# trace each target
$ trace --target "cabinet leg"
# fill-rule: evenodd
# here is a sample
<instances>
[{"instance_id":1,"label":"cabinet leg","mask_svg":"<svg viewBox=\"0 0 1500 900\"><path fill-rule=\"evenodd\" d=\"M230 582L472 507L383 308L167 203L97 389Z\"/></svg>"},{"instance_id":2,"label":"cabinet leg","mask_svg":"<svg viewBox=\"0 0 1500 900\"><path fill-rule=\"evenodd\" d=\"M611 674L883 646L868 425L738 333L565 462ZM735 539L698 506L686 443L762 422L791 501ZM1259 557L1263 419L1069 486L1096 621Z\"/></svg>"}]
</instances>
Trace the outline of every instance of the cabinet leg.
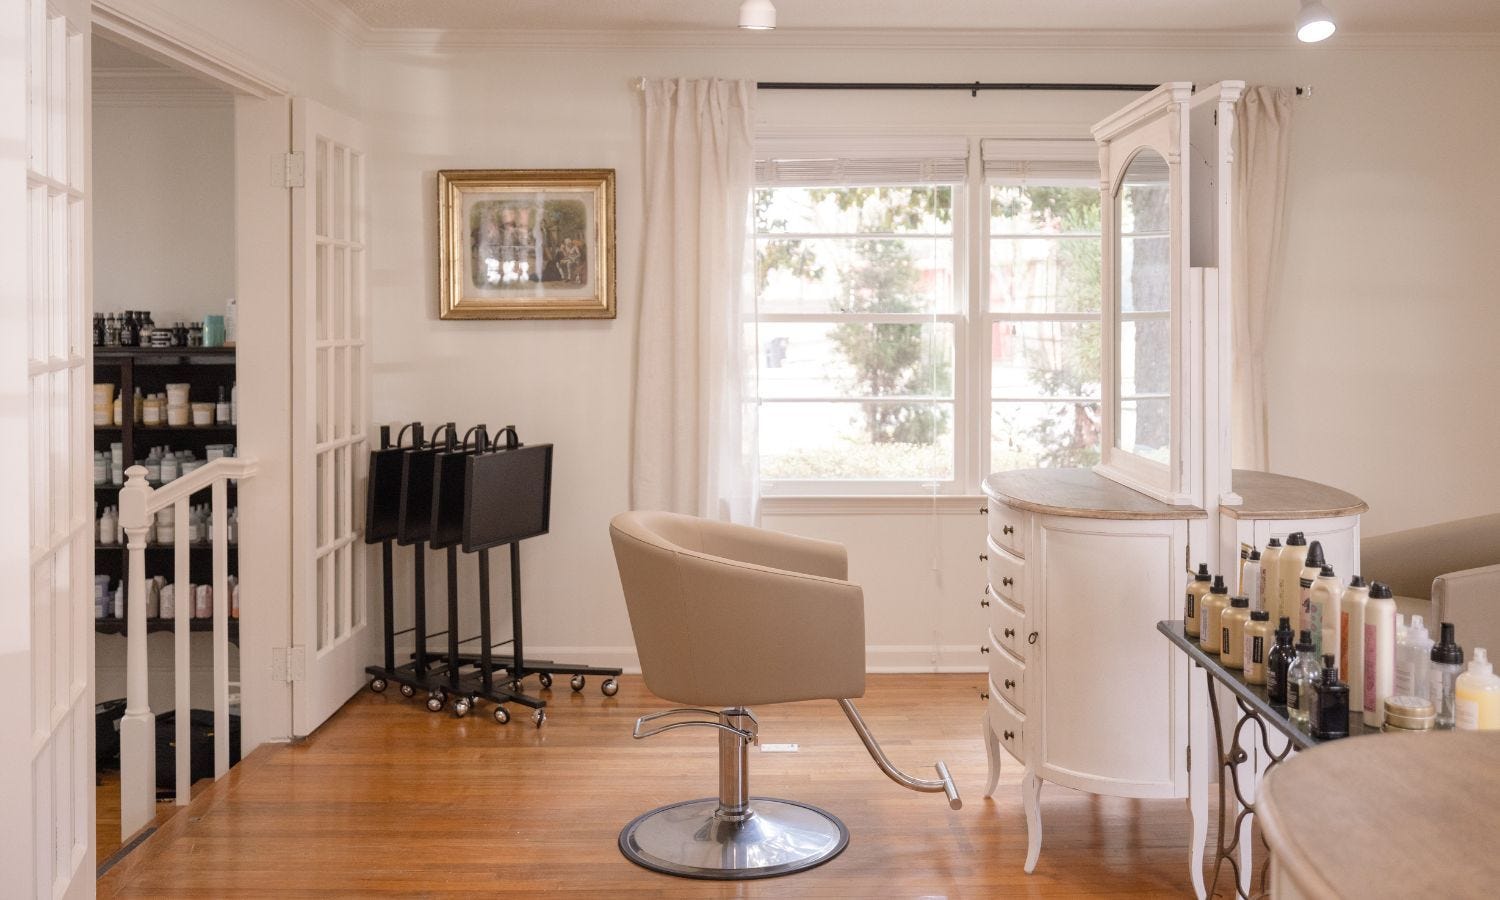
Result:
<instances>
[{"instance_id":1,"label":"cabinet leg","mask_svg":"<svg viewBox=\"0 0 1500 900\"><path fill-rule=\"evenodd\" d=\"M988 760L988 771L987 782L983 797L992 797L997 786L1001 771L1001 765L1002 761L998 736L993 729L989 714L987 711L982 720L983 727L982 732Z\"/></svg>"},{"instance_id":2,"label":"cabinet leg","mask_svg":"<svg viewBox=\"0 0 1500 900\"><path fill-rule=\"evenodd\" d=\"M1028 765L1021 784L1023 804L1027 823L1028 837L1028 848L1024 871L1028 874L1033 872L1039 857L1042 840L1042 827L1040 811L1040 793L1042 781Z\"/></svg>"},{"instance_id":3,"label":"cabinet leg","mask_svg":"<svg viewBox=\"0 0 1500 900\"><path fill-rule=\"evenodd\" d=\"M1207 738L1210 727L1207 692L1212 689L1207 672L1196 667L1189 673L1189 761L1196 760L1197 764L1188 766L1188 803L1191 816L1190 877L1195 897L1201 900L1208 895L1204 875L1204 862L1208 829L1208 773L1216 755L1216 750Z\"/></svg>"}]
</instances>

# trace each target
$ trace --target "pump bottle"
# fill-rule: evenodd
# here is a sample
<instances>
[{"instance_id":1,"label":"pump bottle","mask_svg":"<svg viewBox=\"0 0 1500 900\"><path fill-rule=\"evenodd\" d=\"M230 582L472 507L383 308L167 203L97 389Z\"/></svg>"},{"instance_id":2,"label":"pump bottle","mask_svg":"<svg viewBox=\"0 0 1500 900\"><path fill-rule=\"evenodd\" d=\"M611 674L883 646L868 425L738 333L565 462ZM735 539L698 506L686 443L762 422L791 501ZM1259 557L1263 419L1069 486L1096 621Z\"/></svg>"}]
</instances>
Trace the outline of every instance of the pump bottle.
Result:
<instances>
[{"instance_id":1,"label":"pump bottle","mask_svg":"<svg viewBox=\"0 0 1500 900\"><path fill-rule=\"evenodd\" d=\"M1466 672L1458 677L1455 684L1455 725L1458 730L1479 731L1489 731L1500 730L1500 676L1495 676L1485 648L1475 648L1474 655Z\"/></svg>"},{"instance_id":2,"label":"pump bottle","mask_svg":"<svg viewBox=\"0 0 1500 900\"><path fill-rule=\"evenodd\" d=\"M1304 629L1299 635L1299 641L1296 647L1296 655L1288 672L1287 703L1290 720L1305 730L1310 729L1310 718L1314 702L1313 687L1320 676L1311 635Z\"/></svg>"},{"instance_id":3,"label":"pump bottle","mask_svg":"<svg viewBox=\"0 0 1500 900\"><path fill-rule=\"evenodd\" d=\"M1339 680L1337 663L1332 653L1323 655L1324 667L1319 680L1314 684L1315 704L1311 732L1314 737L1325 740L1348 736L1349 718L1349 687Z\"/></svg>"},{"instance_id":4,"label":"pump bottle","mask_svg":"<svg viewBox=\"0 0 1500 900\"><path fill-rule=\"evenodd\" d=\"M1198 571L1187 588L1184 621L1184 632L1189 636L1200 637L1201 605L1209 590L1211 580L1207 564L1200 564Z\"/></svg>"},{"instance_id":5,"label":"pump bottle","mask_svg":"<svg viewBox=\"0 0 1500 900\"><path fill-rule=\"evenodd\" d=\"M1275 633L1275 643L1267 655L1266 674L1266 685L1268 700L1274 705L1286 706L1288 702L1288 682L1290 667L1296 655L1292 639L1293 634L1288 617L1284 616L1279 619L1278 629Z\"/></svg>"},{"instance_id":6,"label":"pump bottle","mask_svg":"<svg viewBox=\"0 0 1500 900\"><path fill-rule=\"evenodd\" d=\"M1429 697L1436 710L1436 728L1453 728L1455 724L1455 683L1462 671L1464 658L1462 648L1454 641L1454 625L1444 621L1440 626L1440 639L1430 652Z\"/></svg>"},{"instance_id":7,"label":"pump bottle","mask_svg":"<svg viewBox=\"0 0 1500 900\"><path fill-rule=\"evenodd\" d=\"M1428 674L1430 666L1430 654L1433 643L1421 615L1413 615L1403 641L1397 647L1393 695L1420 697L1424 699L1431 699L1428 694L1429 688Z\"/></svg>"},{"instance_id":8,"label":"pump bottle","mask_svg":"<svg viewBox=\"0 0 1500 900\"><path fill-rule=\"evenodd\" d=\"M1203 601L1200 617L1200 628L1199 647L1206 652L1218 656L1222 649L1222 613L1228 606L1228 590L1222 575L1214 575L1208 597Z\"/></svg>"},{"instance_id":9,"label":"pump bottle","mask_svg":"<svg viewBox=\"0 0 1500 900\"><path fill-rule=\"evenodd\" d=\"M1396 622L1395 603L1389 587L1380 582L1375 582L1368 587L1368 599L1363 608L1362 648L1360 704L1367 727L1378 727L1384 723L1384 700L1393 694L1396 644L1395 631Z\"/></svg>"}]
</instances>

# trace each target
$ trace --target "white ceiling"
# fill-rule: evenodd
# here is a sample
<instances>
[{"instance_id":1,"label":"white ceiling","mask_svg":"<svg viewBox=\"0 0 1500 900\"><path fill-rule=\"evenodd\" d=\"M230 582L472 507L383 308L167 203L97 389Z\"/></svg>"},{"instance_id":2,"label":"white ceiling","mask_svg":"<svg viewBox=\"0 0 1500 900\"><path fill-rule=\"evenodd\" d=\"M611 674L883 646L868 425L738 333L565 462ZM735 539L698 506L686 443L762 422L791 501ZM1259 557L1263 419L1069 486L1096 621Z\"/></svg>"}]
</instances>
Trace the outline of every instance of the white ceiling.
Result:
<instances>
[{"instance_id":1,"label":"white ceiling","mask_svg":"<svg viewBox=\"0 0 1500 900\"><path fill-rule=\"evenodd\" d=\"M1180 30L1261 33L1289 32L1298 8L1298 0L775 0L779 29L918 29L1144 31ZM368 27L378 29L412 29L688 31L734 28L740 0L337 0ZM1500 0L1324 0L1345 33L1391 34L1500 32Z\"/></svg>"}]
</instances>

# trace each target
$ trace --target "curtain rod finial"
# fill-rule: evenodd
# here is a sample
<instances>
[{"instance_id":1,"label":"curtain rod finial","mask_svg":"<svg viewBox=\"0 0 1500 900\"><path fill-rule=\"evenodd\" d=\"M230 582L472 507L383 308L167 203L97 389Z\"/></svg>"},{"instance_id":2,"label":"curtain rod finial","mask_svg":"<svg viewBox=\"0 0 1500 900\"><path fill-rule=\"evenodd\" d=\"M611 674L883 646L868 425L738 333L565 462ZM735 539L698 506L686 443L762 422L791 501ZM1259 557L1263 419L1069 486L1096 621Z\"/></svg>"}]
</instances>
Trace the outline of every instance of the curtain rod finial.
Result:
<instances>
[{"instance_id":1,"label":"curtain rod finial","mask_svg":"<svg viewBox=\"0 0 1500 900\"><path fill-rule=\"evenodd\" d=\"M1314 86L1310 84L1306 85L1299 85L1295 86L1295 94L1297 97L1310 98L1314 95Z\"/></svg>"},{"instance_id":2,"label":"curtain rod finial","mask_svg":"<svg viewBox=\"0 0 1500 900\"><path fill-rule=\"evenodd\" d=\"M640 76L632 80L631 84L633 89L639 92L645 91L646 83L646 79L644 76Z\"/></svg>"}]
</instances>

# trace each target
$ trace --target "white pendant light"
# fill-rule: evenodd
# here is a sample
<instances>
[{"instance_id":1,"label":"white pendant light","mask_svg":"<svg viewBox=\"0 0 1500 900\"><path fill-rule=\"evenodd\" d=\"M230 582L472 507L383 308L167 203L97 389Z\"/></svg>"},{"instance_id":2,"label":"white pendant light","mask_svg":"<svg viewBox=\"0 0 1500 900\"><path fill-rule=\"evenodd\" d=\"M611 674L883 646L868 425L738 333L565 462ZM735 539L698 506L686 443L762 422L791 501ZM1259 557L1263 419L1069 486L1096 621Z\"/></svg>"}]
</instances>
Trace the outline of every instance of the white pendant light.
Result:
<instances>
[{"instance_id":1,"label":"white pendant light","mask_svg":"<svg viewBox=\"0 0 1500 900\"><path fill-rule=\"evenodd\" d=\"M1331 36L1337 30L1332 15L1320 0L1302 0L1301 7L1296 22L1296 33L1299 40L1308 43L1320 42Z\"/></svg>"},{"instance_id":2,"label":"white pendant light","mask_svg":"<svg viewBox=\"0 0 1500 900\"><path fill-rule=\"evenodd\" d=\"M776 9L770 0L744 0L740 7L739 16L739 27L748 30L773 30L776 25Z\"/></svg>"}]
</instances>

